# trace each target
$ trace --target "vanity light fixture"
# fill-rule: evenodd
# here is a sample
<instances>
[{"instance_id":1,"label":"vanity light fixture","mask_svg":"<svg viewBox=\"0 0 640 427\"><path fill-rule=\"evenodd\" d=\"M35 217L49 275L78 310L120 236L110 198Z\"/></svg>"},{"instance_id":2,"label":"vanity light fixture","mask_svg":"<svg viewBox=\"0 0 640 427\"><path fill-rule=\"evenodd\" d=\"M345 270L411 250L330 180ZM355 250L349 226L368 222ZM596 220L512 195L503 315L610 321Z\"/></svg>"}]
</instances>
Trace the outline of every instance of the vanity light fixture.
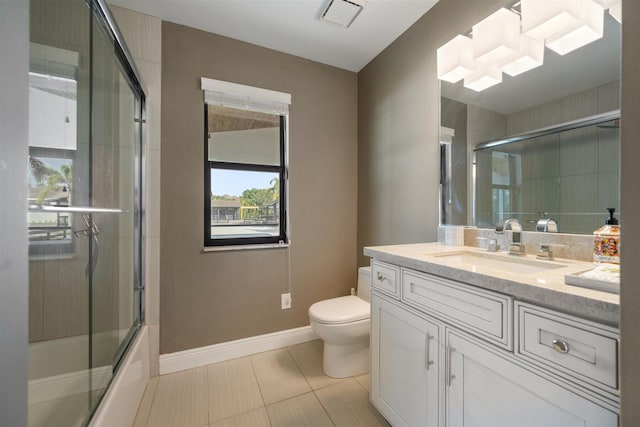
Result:
<instances>
[{"instance_id":1,"label":"vanity light fixture","mask_svg":"<svg viewBox=\"0 0 640 427\"><path fill-rule=\"evenodd\" d=\"M623 0L593 0L603 8L606 9L616 5L621 4L621 1Z\"/></svg>"},{"instance_id":2,"label":"vanity light fixture","mask_svg":"<svg viewBox=\"0 0 640 427\"><path fill-rule=\"evenodd\" d=\"M511 76L516 76L539 66L543 65L545 44L543 40L537 40L523 34L520 34L518 41L519 45L518 52L509 63L505 64L502 68L503 72Z\"/></svg>"},{"instance_id":3,"label":"vanity light fixture","mask_svg":"<svg viewBox=\"0 0 640 427\"><path fill-rule=\"evenodd\" d=\"M462 35L458 35L437 50L437 75L439 79L452 83L456 83L466 77L475 72L477 68L477 63L473 57L473 42L471 38Z\"/></svg>"},{"instance_id":4,"label":"vanity light fixture","mask_svg":"<svg viewBox=\"0 0 640 427\"><path fill-rule=\"evenodd\" d=\"M475 60L481 63L489 65L494 65L500 68L511 61L514 56L518 55L520 31L520 17L515 13L504 8L503 7L472 27L473 52Z\"/></svg>"},{"instance_id":5,"label":"vanity light fixture","mask_svg":"<svg viewBox=\"0 0 640 427\"><path fill-rule=\"evenodd\" d=\"M519 0L511 10L502 8L472 27L472 38L465 35L458 35L437 50L437 74L439 79L455 84L464 78L464 86L477 91L481 91L502 81L502 72L514 77L543 64L545 46L563 55L603 37L604 17L604 10L609 7L609 13L621 23L621 0Z\"/></svg>"},{"instance_id":6,"label":"vanity light fixture","mask_svg":"<svg viewBox=\"0 0 640 427\"><path fill-rule=\"evenodd\" d=\"M623 4L619 3L615 5L614 5L609 8L609 14L620 23L622 23L622 5Z\"/></svg>"},{"instance_id":7,"label":"vanity light fixture","mask_svg":"<svg viewBox=\"0 0 640 427\"><path fill-rule=\"evenodd\" d=\"M603 37L604 9L592 0L521 0L522 22L522 33L539 40L545 40L546 46L561 55L565 54Z\"/></svg>"},{"instance_id":8,"label":"vanity light fixture","mask_svg":"<svg viewBox=\"0 0 640 427\"><path fill-rule=\"evenodd\" d=\"M515 12L502 8L472 27L474 54L476 61L489 65L495 65L510 76L515 76L543 64L544 52L544 41L534 39L520 33L520 16Z\"/></svg>"},{"instance_id":9,"label":"vanity light fixture","mask_svg":"<svg viewBox=\"0 0 640 427\"><path fill-rule=\"evenodd\" d=\"M593 0L598 4L605 9L609 8L609 14L620 23L622 23L622 0Z\"/></svg>"},{"instance_id":10,"label":"vanity light fixture","mask_svg":"<svg viewBox=\"0 0 640 427\"><path fill-rule=\"evenodd\" d=\"M464 78L464 86L475 91L479 92L502 82L502 71L497 66L478 63L476 71Z\"/></svg>"}]
</instances>

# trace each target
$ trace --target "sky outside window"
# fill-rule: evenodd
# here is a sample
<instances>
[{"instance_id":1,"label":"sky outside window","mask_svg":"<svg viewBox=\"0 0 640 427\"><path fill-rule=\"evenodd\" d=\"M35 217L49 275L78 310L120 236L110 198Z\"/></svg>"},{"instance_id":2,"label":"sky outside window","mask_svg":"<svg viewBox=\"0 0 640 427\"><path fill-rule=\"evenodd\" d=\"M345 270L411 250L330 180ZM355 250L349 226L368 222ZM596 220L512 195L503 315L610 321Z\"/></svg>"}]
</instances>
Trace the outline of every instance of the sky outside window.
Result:
<instances>
[{"instance_id":1,"label":"sky outside window","mask_svg":"<svg viewBox=\"0 0 640 427\"><path fill-rule=\"evenodd\" d=\"M217 169L211 169L211 191L213 195L220 196L231 196L240 197L245 190L254 188L261 189L266 189L273 186L272 180L279 177L279 173L267 172L245 171Z\"/></svg>"}]
</instances>

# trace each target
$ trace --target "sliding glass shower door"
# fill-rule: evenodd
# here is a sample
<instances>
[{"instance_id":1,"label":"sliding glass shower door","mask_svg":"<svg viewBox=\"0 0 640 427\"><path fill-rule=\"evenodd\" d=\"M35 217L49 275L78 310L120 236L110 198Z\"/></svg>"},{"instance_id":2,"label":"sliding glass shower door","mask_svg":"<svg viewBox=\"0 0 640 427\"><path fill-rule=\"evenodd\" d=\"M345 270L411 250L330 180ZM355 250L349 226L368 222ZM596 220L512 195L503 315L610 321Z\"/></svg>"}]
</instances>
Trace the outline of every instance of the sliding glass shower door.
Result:
<instances>
[{"instance_id":1,"label":"sliding glass shower door","mask_svg":"<svg viewBox=\"0 0 640 427\"><path fill-rule=\"evenodd\" d=\"M119 47L99 2L80 0L31 0L30 124L29 180L28 212L30 263L29 423L33 426L77 426L86 424L109 384L120 360L142 321L141 230L141 135L143 123L144 96Z\"/></svg>"}]
</instances>

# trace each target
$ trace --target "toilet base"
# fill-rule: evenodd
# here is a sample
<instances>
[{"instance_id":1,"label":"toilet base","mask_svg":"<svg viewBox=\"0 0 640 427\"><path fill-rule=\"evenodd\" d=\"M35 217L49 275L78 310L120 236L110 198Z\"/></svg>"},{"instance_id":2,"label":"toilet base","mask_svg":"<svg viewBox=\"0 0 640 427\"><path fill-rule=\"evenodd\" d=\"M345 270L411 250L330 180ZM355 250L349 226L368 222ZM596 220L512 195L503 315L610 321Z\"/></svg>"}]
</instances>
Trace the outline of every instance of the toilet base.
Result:
<instances>
[{"instance_id":1,"label":"toilet base","mask_svg":"<svg viewBox=\"0 0 640 427\"><path fill-rule=\"evenodd\" d=\"M326 375L335 378L344 378L368 373L370 369L370 349L369 340L363 340L350 344L344 344L334 345L324 342L323 361L323 370Z\"/></svg>"}]
</instances>

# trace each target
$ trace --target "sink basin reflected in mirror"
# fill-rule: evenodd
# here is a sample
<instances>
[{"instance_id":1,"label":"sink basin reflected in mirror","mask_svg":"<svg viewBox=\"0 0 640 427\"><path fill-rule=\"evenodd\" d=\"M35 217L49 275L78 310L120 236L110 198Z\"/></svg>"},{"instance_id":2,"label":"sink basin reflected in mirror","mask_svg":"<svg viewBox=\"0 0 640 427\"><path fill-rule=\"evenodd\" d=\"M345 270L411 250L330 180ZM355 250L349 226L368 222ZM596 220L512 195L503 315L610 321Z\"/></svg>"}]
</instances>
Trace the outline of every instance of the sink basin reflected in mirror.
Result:
<instances>
[{"instance_id":1,"label":"sink basin reflected in mirror","mask_svg":"<svg viewBox=\"0 0 640 427\"><path fill-rule=\"evenodd\" d=\"M479 267L495 269L511 273L522 274L538 273L568 266L565 264L548 261L541 261L518 257L509 257L502 255L487 253L464 251L453 251L425 254L433 257L440 258L448 265L455 264L460 264L469 267Z\"/></svg>"}]
</instances>

